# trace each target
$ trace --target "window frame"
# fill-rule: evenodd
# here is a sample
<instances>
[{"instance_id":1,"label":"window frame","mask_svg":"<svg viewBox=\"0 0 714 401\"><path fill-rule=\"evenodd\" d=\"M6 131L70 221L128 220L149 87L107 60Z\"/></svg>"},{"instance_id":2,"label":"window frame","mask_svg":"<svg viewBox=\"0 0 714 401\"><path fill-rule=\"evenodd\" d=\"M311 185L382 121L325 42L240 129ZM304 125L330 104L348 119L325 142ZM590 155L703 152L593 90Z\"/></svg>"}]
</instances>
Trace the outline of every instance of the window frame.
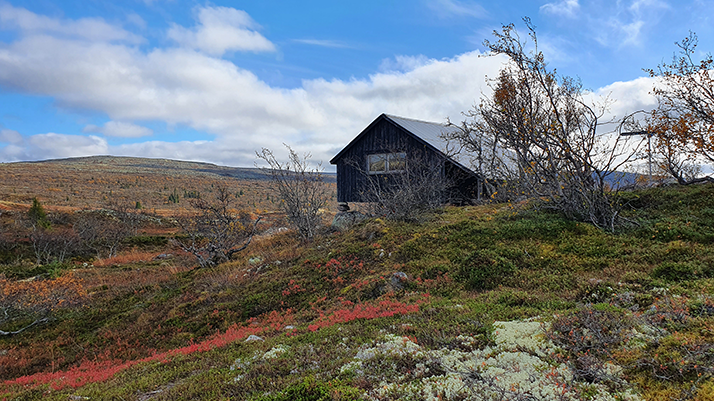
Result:
<instances>
[{"instance_id":1,"label":"window frame","mask_svg":"<svg viewBox=\"0 0 714 401\"><path fill-rule=\"evenodd\" d=\"M374 153L366 155L367 171L369 175L388 174L401 173L406 170L407 158L406 152L392 152L388 153ZM375 158L382 158L384 161L384 170L371 170L372 165L380 162L382 160L371 161ZM403 165L403 168L397 169L392 169L390 165L392 159Z\"/></svg>"}]
</instances>

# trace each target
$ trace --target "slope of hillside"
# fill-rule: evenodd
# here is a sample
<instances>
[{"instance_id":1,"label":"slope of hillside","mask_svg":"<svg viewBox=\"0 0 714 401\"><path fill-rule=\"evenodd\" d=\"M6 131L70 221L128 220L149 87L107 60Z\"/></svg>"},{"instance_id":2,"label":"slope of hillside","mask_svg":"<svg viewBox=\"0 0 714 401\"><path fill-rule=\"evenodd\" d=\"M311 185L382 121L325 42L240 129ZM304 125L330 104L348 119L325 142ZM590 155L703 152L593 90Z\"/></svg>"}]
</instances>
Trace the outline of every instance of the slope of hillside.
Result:
<instances>
[{"instance_id":1,"label":"slope of hillside","mask_svg":"<svg viewBox=\"0 0 714 401\"><path fill-rule=\"evenodd\" d=\"M344 233L326 233L311 243L301 244L292 233L280 233L257 241L236 260L213 269L198 269L191 257L161 245L141 246L114 259L60 267L43 282L48 291L78 289L74 305L58 309L53 320L15 336L0 337L0 399L86 399L169 400L173 399L310 400L485 399L608 400L712 399L714 379L714 185L687 188L673 187L625 194L622 201L632 207L625 216L634 223L615 235L555 215L508 205L448 208L422 225L369 220ZM36 281L5 281L4 288L18 288Z\"/></svg>"},{"instance_id":2,"label":"slope of hillside","mask_svg":"<svg viewBox=\"0 0 714 401\"><path fill-rule=\"evenodd\" d=\"M267 187L270 175L259 168L242 168L219 166L213 164L162 159L107 156L94 156L33 162L0 163L0 201L23 204L30 204L33 197L37 197L44 203L52 207L89 208L124 203L134 205L138 202L145 209L166 215L187 205L169 202L169 196L175 193L182 197L189 192L194 191L205 193L217 185L226 185L236 189L243 198L242 203L246 209L276 209L269 199L270 192ZM325 182L332 184L336 181L334 174L325 174Z\"/></svg>"}]
</instances>

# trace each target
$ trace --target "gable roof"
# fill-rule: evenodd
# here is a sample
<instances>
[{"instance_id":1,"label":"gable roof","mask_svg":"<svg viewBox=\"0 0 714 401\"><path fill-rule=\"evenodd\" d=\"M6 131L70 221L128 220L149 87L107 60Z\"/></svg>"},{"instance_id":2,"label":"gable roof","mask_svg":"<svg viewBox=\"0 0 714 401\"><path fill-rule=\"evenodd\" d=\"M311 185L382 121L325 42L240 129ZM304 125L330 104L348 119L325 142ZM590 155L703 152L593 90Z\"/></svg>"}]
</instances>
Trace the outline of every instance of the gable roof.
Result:
<instances>
[{"instance_id":1,"label":"gable roof","mask_svg":"<svg viewBox=\"0 0 714 401\"><path fill-rule=\"evenodd\" d=\"M335 156L329 162L334 165L338 159L357 142L377 123L385 119L402 128L409 134L417 140L423 143L434 150L445 155L451 161L460 168L474 175L475 173L461 163L467 163L466 157L458 155L447 155L447 142L440 136L445 133L452 133L460 131L457 127L449 126L443 124L412 119L385 114L381 114L344 148Z\"/></svg>"}]
</instances>

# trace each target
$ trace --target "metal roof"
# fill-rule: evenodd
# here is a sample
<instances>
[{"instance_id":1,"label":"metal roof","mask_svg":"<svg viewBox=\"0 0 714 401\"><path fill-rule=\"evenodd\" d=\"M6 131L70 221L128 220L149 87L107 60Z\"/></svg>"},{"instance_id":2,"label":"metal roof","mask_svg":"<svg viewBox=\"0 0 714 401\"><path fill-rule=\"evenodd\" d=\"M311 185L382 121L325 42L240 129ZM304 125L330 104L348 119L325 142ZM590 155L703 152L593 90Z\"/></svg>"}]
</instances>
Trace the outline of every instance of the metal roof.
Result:
<instances>
[{"instance_id":1,"label":"metal roof","mask_svg":"<svg viewBox=\"0 0 714 401\"><path fill-rule=\"evenodd\" d=\"M412 119L385 114L384 115L388 118L406 130L429 144L446 155L451 159L461 165L461 167L468 169L469 162L468 158L460 154L455 154L454 149L450 149L446 140L442 138L442 134L449 133L455 133L459 131L459 128L443 124Z\"/></svg>"}]
</instances>

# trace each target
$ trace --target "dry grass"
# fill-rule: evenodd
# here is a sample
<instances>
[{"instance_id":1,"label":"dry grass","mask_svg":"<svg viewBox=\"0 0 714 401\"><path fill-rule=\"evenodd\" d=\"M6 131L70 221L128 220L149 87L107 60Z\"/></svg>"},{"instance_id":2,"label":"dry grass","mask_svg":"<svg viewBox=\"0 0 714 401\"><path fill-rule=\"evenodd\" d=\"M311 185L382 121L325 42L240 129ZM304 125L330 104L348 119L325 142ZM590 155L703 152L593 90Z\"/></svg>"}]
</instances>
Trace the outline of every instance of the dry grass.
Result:
<instances>
[{"instance_id":1,"label":"dry grass","mask_svg":"<svg viewBox=\"0 0 714 401\"><path fill-rule=\"evenodd\" d=\"M196 191L202 194L210 194L216 185L228 186L236 195L238 208L255 211L278 210L276 200L270 197L269 181L253 179L232 168L177 161L114 157L85 158L31 163L7 163L0 166L0 202L4 203L0 208L18 210L18 205L30 205L33 197L37 197L48 211L68 212L79 209L101 207L111 202L134 205L138 200L145 211L164 217L170 217L182 208L189 207L189 199L185 198L186 191ZM169 202L168 197L175 193L179 195L180 203ZM329 207L337 208L334 199ZM335 183L330 183L330 187L333 192Z\"/></svg>"},{"instance_id":2,"label":"dry grass","mask_svg":"<svg viewBox=\"0 0 714 401\"><path fill-rule=\"evenodd\" d=\"M156 259L162 252L148 252L132 250L130 252L119 254L113 257L105 259L99 259L94 261L93 264L96 267L107 267L135 263L145 263Z\"/></svg>"}]
</instances>

